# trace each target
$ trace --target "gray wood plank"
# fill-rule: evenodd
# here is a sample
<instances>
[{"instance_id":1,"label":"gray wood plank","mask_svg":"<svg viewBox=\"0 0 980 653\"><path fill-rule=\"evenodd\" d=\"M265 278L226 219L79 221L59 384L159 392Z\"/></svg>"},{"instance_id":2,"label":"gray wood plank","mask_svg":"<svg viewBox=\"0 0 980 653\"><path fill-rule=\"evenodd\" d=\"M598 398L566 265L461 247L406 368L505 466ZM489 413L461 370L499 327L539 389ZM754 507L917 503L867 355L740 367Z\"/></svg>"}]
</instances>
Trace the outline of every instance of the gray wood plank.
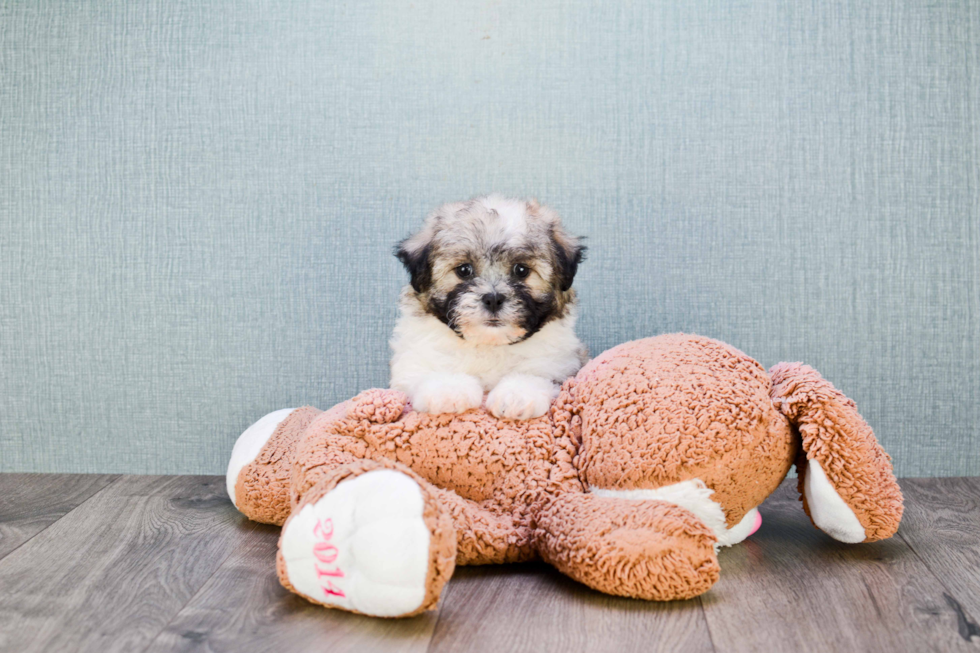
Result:
<instances>
[{"instance_id":1,"label":"gray wood plank","mask_svg":"<svg viewBox=\"0 0 980 653\"><path fill-rule=\"evenodd\" d=\"M958 632L963 639L980 645L980 540L980 478L947 478L943 479L904 479L901 484L907 502L900 534L949 592L944 598L949 607L958 614Z\"/></svg>"},{"instance_id":2,"label":"gray wood plank","mask_svg":"<svg viewBox=\"0 0 980 653\"><path fill-rule=\"evenodd\" d=\"M376 619L323 608L286 591L278 581L274 568L279 529L259 524L193 599L158 636L149 648L149 652L176 651L196 651L248 653L280 650L300 653L305 651L358 652L386 651L417 652L427 648L436 619L434 612L403 620Z\"/></svg>"},{"instance_id":3,"label":"gray wood plank","mask_svg":"<svg viewBox=\"0 0 980 653\"><path fill-rule=\"evenodd\" d=\"M0 645L0 651L66 650L241 651L295 650L380 651L513 650L517 651L744 650L821 650L975 650L980 647L980 479L903 480L907 512L898 538L870 545L840 545L811 527L788 481L763 507L764 527L746 543L721 552L722 579L711 592L695 601L660 604L619 599L593 592L541 564L457 569L437 612L409 620L380 620L323 609L284 591L275 576L274 558L279 529L249 523L226 501L221 477L125 477L73 475L0 475L0 553Z\"/></svg>"},{"instance_id":4,"label":"gray wood plank","mask_svg":"<svg viewBox=\"0 0 980 653\"><path fill-rule=\"evenodd\" d=\"M254 526L239 515L225 495L223 477L128 477L119 479L5 557L0 565L0 651L135 651L145 647L200 588Z\"/></svg>"},{"instance_id":5,"label":"gray wood plank","mask_svg":"<svg viewBox=\"0 0 980 653\"><path fill-rule=\"evenodd\" d=\"M668 603L656 603L619 598L601 594L563 576L543 563L519 565L459 568L444 593L430 651L452 651L508 651L549 652L586 651L626 653L630 651L713 651L699 600Z\"/></svg>"},{"instance_id":6,"label":"gray wood plank","mask_svg":"<svg viewBox=\"0 0 980 653\"><path fill-rule=\"evenodd\" d=\"M722 580L701 599L713 641L718 651L771 651L775 645L781 650L804 651L850 650L871 651L938 651L977 650L958 634L958 614L944 599L945 588L899 536L874 544L846 545L834 541L811 525L798 502L793 480L787 482L762 506L763 524L759 532L741 545L721 551Z\"/></svg>"},{"instance_id":7,"label":"gray wood plank","mask_svg":"<svg viewBox=\"0 0 980 653\"><path fill-rule=\"evenodd\" d=\"M119 477L115 475L63 474L10 474L0 474L0 560Z\"/></svg>"}]
</instances>

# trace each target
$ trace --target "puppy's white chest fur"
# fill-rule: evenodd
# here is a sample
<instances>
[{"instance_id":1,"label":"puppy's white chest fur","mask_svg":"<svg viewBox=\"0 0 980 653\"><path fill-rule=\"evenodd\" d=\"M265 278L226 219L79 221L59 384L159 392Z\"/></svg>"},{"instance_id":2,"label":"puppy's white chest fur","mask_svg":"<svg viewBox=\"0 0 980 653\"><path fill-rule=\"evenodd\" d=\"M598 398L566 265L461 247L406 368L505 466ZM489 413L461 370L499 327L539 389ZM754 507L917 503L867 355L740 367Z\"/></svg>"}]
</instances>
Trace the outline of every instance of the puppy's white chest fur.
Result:
<instances>
[{"instance_id":1,"label":"puppy's white chest fur","mask_svg":"<svg viewBox=\"0 0 980 653\"><path fill-rule=\"evenodd\" d=\"M576 316L572 309L563 318L551 321L528 339L514 344L491 345L471 343L460 337L438 319L430 315L418 315L412 310L410 297L404 297L402 303L402 313L396 324L391 343L393 357L391 361L392 387L410 393L426 378L433 374L468 375L477 378L483 391L491 391L508 374L533 375L558 383L575 374L585 359L585 350L574 331Z\"/></svg>"}]
</instances>

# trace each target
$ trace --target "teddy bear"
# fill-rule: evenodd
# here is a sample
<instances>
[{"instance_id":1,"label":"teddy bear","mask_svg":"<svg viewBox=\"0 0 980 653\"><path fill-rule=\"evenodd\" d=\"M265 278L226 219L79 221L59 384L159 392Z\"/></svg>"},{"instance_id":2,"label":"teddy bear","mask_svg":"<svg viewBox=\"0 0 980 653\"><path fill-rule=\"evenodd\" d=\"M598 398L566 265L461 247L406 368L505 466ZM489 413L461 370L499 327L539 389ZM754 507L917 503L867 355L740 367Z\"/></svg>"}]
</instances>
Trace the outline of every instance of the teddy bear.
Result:
<instances>
[{"instance_id":1,"label":"teddy bear","mask_svg":"<svg viewBox=\"0 0 980 653\"><path fill-rule=\"evenodd\" d=\"M434 608L456 565L498 564L542 559L566 575L602 593L658 601L692 598L709 590L719 577L718 548L739 543L760 527L758 507L796 465L801 504L815 526L834 539L850 543L877 541L897 532L904 501L888 458L853 402L811 368L799 363L779 363L768 371L741 351L712 338L674 333L620 344L596 357L563 384L548 414L526 421L498 419L482 408L455 415L414 412L405 393L372 388L324 412L311 407L275 411L249 427L235 443L227 475L228 492L235 506L250 519L282 526L275 566L284 587L323 606L379 617L406 617Z\"/></svg>"}]
</instances>

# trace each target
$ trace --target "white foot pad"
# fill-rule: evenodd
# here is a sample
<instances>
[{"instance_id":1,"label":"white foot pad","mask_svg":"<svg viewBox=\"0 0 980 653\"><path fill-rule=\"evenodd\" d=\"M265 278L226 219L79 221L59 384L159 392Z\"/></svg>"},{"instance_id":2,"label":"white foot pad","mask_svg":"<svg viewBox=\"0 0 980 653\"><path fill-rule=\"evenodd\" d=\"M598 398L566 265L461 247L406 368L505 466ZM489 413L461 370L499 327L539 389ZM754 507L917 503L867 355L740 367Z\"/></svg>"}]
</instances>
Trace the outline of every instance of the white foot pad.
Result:
<instances>
[{"instance_id":1,"label":"white foot pad","mask_svg":"<svg viewBox=\"0 0 980 653\"><path fill-rule=\"evenodd\" d=\"M808 460L804 481L804 492L811 516L816 526L836 540L847 543L858 543L864 541L866 537L865 531L854 513L835 490L819 463L815 460Z\"/></svg>"},{"instance_id":2,"label":"white foot pad","mask_svg":"<svg viewBox=\"0 0 980 653\"><path fill-rule=\"evenodd\" d=\"M430 532L423 519L424 501L418 484L405 474L391 470L376 470L342 482L336 488L314 503L307 505L285 525L281 548L289 581L298 592L315 601L375 616L390 617L404 615L419 608L425 597L429 560Z\"/></svg>"},{"instance_id":3,"label":"white foot pad","mask_svg":"<svg viewBox=\"0 0 980 653\"><path fill-rule=\"evenodd\" d=\"M235 501L235 487L241 470L255 459L278 426L295 409L289 408L272 412L262 417L239 436L234 446L226 475L226 485L228 494L234 505Z\"/></svg>"}]
</instances>

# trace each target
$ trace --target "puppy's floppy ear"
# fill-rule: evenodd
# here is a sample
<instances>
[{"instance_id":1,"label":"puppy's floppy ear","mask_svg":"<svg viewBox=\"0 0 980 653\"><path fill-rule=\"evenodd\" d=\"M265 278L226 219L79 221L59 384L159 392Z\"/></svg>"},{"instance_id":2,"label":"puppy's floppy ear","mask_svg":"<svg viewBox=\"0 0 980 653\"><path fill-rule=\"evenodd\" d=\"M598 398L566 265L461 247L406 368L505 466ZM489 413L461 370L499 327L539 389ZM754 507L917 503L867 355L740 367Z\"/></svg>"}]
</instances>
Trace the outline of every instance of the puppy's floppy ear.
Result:
<instances>
[{"instance_id":1,"label":"puppy's floppy ear","mask_svg":"<svg viewBox=\"0 0 980 653\"><path fill-rule=\"evenodd\" d=\"M427 239L421 238L422 234L418 234L402 241L395 246L394 254L402 263L410 275L410 282L415 292L420 293L428 289L432 282L432 267L430 258L432 251L431 242Z\"/></svg>"},{"instance_id":2,"label":"puppy's floppy ear","mask_svg":"<svg viewBox=\"0 0 980 653\"><path fill-rule=\"evenodd\" d=\"M531 218L543 221L548 230L555 273L555 281L562 292L567 292L572 286L578 267L585 260L586 247L581 244L581 238L568 234L565 230L558 214L550 208L539 203L537 199L532 199L525 200L527 213Z\"/></svg>"},{"instance_id":3,"label":"puppy's floppy ear","mask_svg":"<svg viewBox=\"0 0 980 653\"><path fill-rule=\"evenodd\" d=\"M579 264L584 261L587 248L581 244L581 238L568 235L560 225L556 225L551 231L552 247L554 256L557 279L561 291L568 291L572 286Z\"/></svg>"}]
</instances>

